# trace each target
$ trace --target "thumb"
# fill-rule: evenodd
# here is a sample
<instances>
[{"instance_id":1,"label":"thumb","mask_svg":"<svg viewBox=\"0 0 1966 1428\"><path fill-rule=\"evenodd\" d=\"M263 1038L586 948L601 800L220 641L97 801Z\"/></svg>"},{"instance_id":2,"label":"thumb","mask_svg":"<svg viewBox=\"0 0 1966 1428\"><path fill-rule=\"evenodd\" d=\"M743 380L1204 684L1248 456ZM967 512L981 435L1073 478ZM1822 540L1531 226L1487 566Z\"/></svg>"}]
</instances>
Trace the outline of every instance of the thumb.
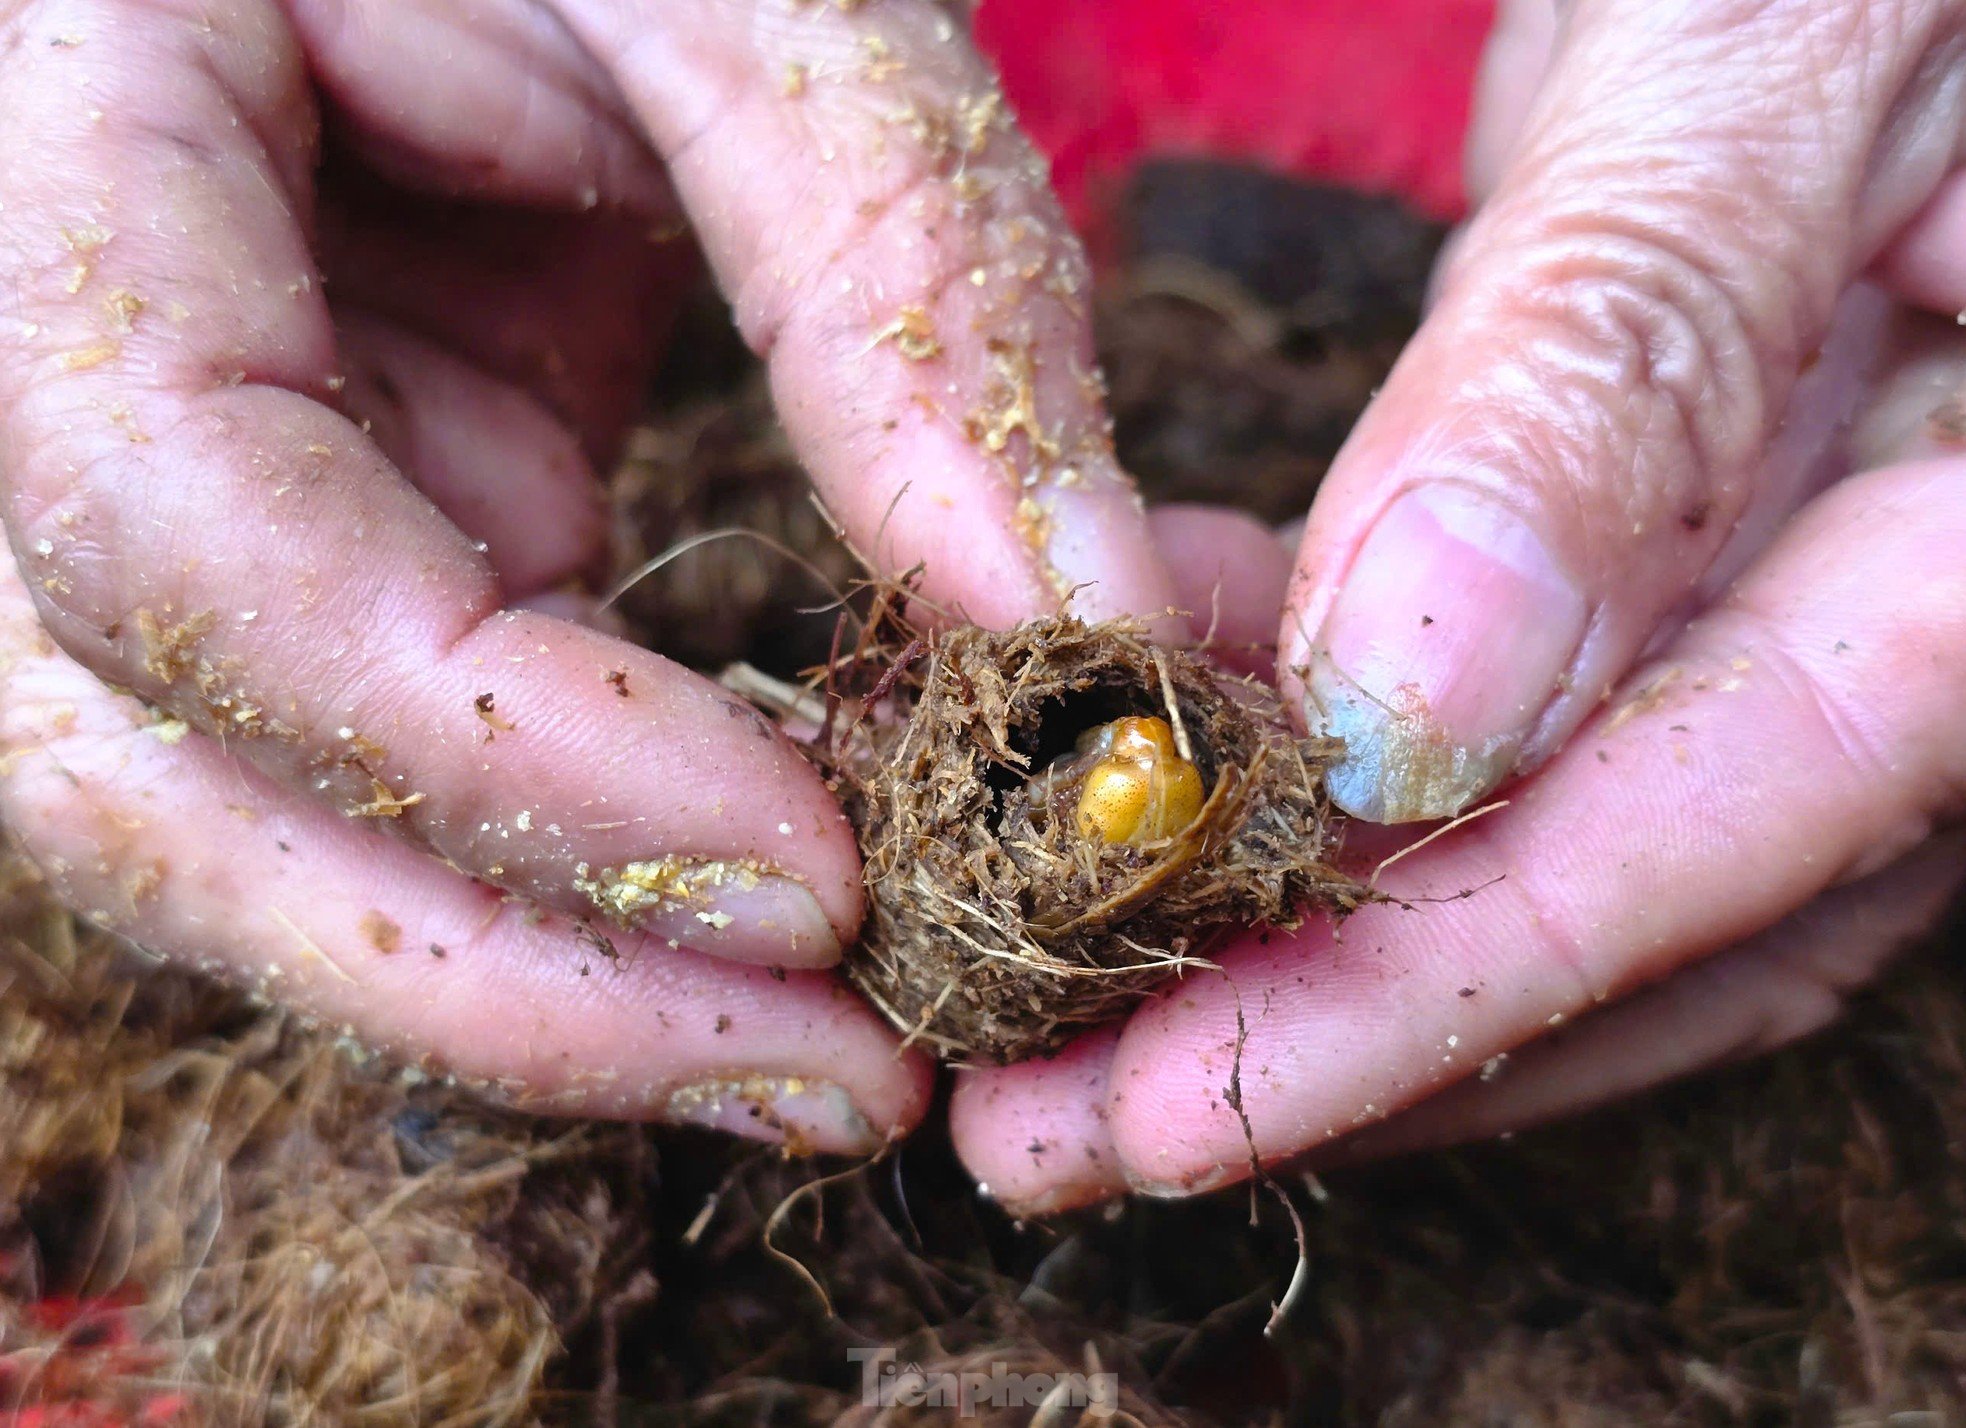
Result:
<instances>
[{"instance_id":1,"label":"thumb","mask_svg":"<svg viewBox=\"0 0 1966 1428\"><path fill-rule=\"evenodd\" d=\"M1812 458L1783 426L1793 416L1823 444L1860 381L1862 364L1839 352L1796 401L1798 376L1823 343L1841 292L1945 176L1961 134L1961 4L1890 0L1580 0L1569 12L1541 92L1494 197L1458 246L1434 312L1329 477L1307 528L1281 640L1282 665L1302 695L1308 724L1345 738L1349 754L1332 782L1338 802L1360 816L1396 822L1452 814L1561 743L1716 564L1746 558L1728 538L1772 529L1769 508L1799 502Z\"/></svg>"}]
</instances>

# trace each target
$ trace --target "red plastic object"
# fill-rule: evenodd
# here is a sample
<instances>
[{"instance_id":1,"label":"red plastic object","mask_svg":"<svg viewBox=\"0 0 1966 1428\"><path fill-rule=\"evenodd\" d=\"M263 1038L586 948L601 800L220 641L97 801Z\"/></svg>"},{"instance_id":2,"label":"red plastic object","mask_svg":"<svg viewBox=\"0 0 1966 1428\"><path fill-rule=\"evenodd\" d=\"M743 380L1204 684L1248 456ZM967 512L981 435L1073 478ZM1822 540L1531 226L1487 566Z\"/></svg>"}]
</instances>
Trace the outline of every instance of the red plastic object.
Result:
<instances>
[{"instance_id":1,"label":"red plastic object","mask_svg":"<svg viewBox=\"0 0 1966 1428\"><path fill-rule=\"evenodd\" d=\"M977 35L1002 69L1007 94L1029 130L1053 160L1056 183L1080 225L1101 212L1138 158L1160 153L1254 160L1302 176L1399 194L1434 216L1454 218L1463 206L1459 154L1480 47L1492 20L1494 0L981 0Z\"/></svg>"},{"instance_id":2,"label":"red plastic object","mask_svg":"<svg viewBox=\"0 0 1966 1428\"><path fill-rule=\"evenodd\" d=\"M49 1296L20 1307L18 1325L29 1341L15 1345L0 1344L0 1428L188 1428L194 1408L188 1396L152 1382L165 1357L139 1340L132 1317L142 1303L140 1292L133 1288L95 1297Z\"/></svg>"}]
</instances>

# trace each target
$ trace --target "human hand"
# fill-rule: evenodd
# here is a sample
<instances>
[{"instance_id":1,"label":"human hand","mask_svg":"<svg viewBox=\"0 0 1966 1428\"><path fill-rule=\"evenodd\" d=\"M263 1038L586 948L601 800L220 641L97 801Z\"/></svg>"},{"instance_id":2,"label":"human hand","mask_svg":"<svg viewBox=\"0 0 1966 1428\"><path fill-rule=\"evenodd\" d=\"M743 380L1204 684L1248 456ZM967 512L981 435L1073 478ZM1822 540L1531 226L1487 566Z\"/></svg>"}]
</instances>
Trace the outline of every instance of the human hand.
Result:
<instances>
[{"instance_id":1,"label":"human hand","mask_svg":"<svg viewBox=\"0 0 1966 1428\"><path fill-rule=\"evenodd\" d=\"M795 444L856 544L892 569L926 562L932 593L994 623L1053 608L1073 585L1088 613L1168 604L1144 524L1107 448L1082 313L1083 261L961 27L928 0L861 7L785 0L489 0L28 1L0 7L0 464L14 561L0 594L4 818L67 899L155 949L193 957L533 1108L696 1121L830 1149L868 1149L922 1113L927 1073L825 969L861 916L854 839L816 773L760 717L706 680L578 622L529 609L602 554L595 467L638 402L667 299L687 263L653 234L685 211L772 380ZM587 924L606 909L633 925L606 944Z\"/></svg>"},{"instance_id":2,"label":"human hand","mask_svg":"<svg viewBox=\"0 0 1966 1428\"><path fill-rule=\"evenodd\" d=\"M1114 1033L1086 1039L1057 1061L968 1077L953 1109L961 1153L996 1195L1025 1210L1056 1209L1126 1189L1188 1194L1348 1136L1324 1156L1367 1154L1496 1132L1799 1036L1827 1022L1846 992L1939 911L1961 877L1960 840L1933 832L1958 811L1966 767L1966 456L1902 414L1936 369L1956 411L1965 363L1951 317L1966 308L1966 186L1957 170L1966 102L1966 6L1910 0L1575 0L1558 28L1530 2L1505 7L1472 150L1475 186L1494 188L1445 261L1431 315L1330 475L1311 516L1286 604L1279 662L1315 726L1347 739L1335 797L1370 820L1436 819L1507 801L1385 868L1377 885L1400 901L1287 934L1249 933ZM1947 316L1946 348L1907 385L1883 294ZM1883 401L1852 437L1851 418L1867 399Z\"/></svg>"}]
</instances>

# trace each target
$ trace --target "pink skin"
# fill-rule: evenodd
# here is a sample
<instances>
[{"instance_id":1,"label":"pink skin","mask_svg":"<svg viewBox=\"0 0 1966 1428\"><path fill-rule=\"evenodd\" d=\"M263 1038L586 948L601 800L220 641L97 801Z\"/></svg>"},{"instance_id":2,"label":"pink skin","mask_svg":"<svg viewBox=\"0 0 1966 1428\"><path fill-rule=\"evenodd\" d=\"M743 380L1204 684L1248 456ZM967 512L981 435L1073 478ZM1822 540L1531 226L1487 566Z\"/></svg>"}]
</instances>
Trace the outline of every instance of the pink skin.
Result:
<instances>
[{"instance_id":1,"label":"pink skin","mask_svg":"<svg viewBox=\"0 0 1966 1428\"><path fill-rule=\"evenodd\" d=\"M631 409L681 256L646 236L685 208L772 377L803 456L862 548L895 567L926 559L936 598L993 623L1052 607L1076 584L1086 612L1208 610L1223 630L1260 631L1282 595L1267 535L1211 516L1159 518L1168 572L1102 442L1074 249L974 59L931 5L495 3L298 0L174 5L38 0L0 20L0 132L31 139L0 150L0 459L19 580L0 593L2 814L69 897L158 948L205 955L367 1035L549 1108L684 1121L863 1150L920 1116L926 1072L822 974L773 979L732 959L824 965L859 917L852 844L817 779L712 687L597 631L550 589L597 557L588 474ZM1049 1210L1135 1185L1178 1194L1246 1171L1242 1129L1221 1104L1238 1004L1251 1020L1242 1076L1261 1157L1302 1154L1421 1100L1550 1027L1683 967L1690 971L1379 1133L1381 1150L1494 1130L1804 1031L1947 893L1957 859L1909 850L1958 804L1966 617L1958 456L1836 435L1879 371L1878 308L1850 285L1864 267L1901 300L1966 307L1966 210L1948 177L1960 139L1957 5L1579 0L1550 59L1545 21L1488 75L1491 202L1454 251L1433 318L1336 471L1307 528L1281 644L1313 719L1347 707L1358 755L1339 792L1378 814L1447 813L1540 762L1509 807L1397 864L1383 884L1404 897L1485 892L1228 947L1223 966L1052 1062L965 1078L955 1128L971 1166L1011 1204ZM663 855L752 860L783 876L718 893L727 926L674 911L619 939L627 967L602 969L564 914L584 910L578 871ZM208 730L167 745L105 678ZM317 192L313 76L338 118L331 180ZM1400 758L1369 746L1388 706L1416 733ZM545 904L543 919L507 907L486 882ZM1621 680L1629 715L1594 711ZM494 691L500 730L470 706Z\"/></svg>"},{"instance_id":2,"label":"pink skin","mask_svg":"<svg viewBox=\"0 0 1966 1428\"><path fill-rule=\"evenodd\" d=\"M1307 525L1282 628L1282 660L1316 726L1350 679L1370 693L1343 713L1355 757L1337 781L1345 800L1380 816L1425 817L1507 802L1385 870L1379 885L1410 902L1225 947L1221 974L1194 976L1064 1061L966 1077L953 1110L960 1148L973 1171L1012 1206L1051 1210L1133 1188L1178 1195L1248 1175L1250 1147L1221 1094L1233 1068L1238 1006L1249 1023L1240 1074L1259 1158L1362 1156L1498 1132L1804 1034L1945 904L1962 877L1958 840L1941 834L1966 799L1966 457L1922 416L1963 389L1966 349L1950 319L1966 304L1966 208L1950 175L1960 150L1966 5L1812 0L1769 5L1577 0L1556 33L1529 3L1511 6L1498 47L1474 151L1494 190L1452 254L1428 322L1335 469ZM1907 333L1878 292L1943 311L1944 327ZM1538 96L1500 101L1511 64Z\"/></svg>"},{"instance_id":3,"label":"pink skin","mask_svg":"<svg viewBox=\"0 0 1966 1428\"><path fill-rule=\"evenodd\" d=\"M1194 504L1171 504L1149 512L1150 527L1175 587L1178 607L1188 613L1195 636L1219 663L1236 671L1268 677L1273 673L1275 657L1274 613L1287 591L1291 568L1288 551L1247 513Z\"/></svg>"},{"instance_id":4,"label":"pink skin","mask_svg":"<svg viewBox=\"0 0 1966 1428\"><path fill-rule=\"evenodd\" d=\"M1304 537L1281 657L1304 688L1308 718L1346 737L1354 756L1334 781L1340 801L1365 817L1402 822L1452 814L1559 747L1722 558L1741 523L1762 524L1758 494L1787 511L1810 493L1777 434L1797 420L1831 427L1856 393L1863 363L1837 354L1843 381L1796 390L1797 376L1825 344L1839 295L1924 203L1950 164L1965 102L1951 64L1926 63L1959 41L1959 13L1943 4L1657 4L1604 0L1577 8L1499 186L1456 245L1428 321L1331 474ZM1464 512L1429 533L1409 515L1416 506ZM1401 606L1374 615L1375 591L1404 583ZM1812 79L1798 88L1772 78L1801 67ZM1468 668L1468 650L1508 651Z\"/></svg>"},{"instance_id":5,"label":"pink skin","mask_svg":"<svg viewBox=\"0 0 1966 1428\"><path fill-rule=\"evenodd\" d=\"M173 733L133 698L115 696L46 639L17 574L0 578L0 653L8 672L0 714L0 797L8 820L65 901L147 946L180 950L220 976L250 979L259 989L528 1108L602 1116L656 1117L717 1100L746 1111L770 1079L806 1081L787 1120L795 1134L822 1149L867 1152L920 1117L929 1089L924 1065L894 1057L892 1039L875 1014L823 972L771 973L629 933L612 938L619 965L563 915L546 915L463 876L432 876L430 859L230 759L216 741Z\"/></svg>"},{"instance_id":6,"label":"pink skin","mask_svg":"<svg viewBox=\"0 0 1966 1428\"><path fill-rule=\"evenodd\" d=\"M860 1148L910 1124L923 1109L922 1069L824 977L772 978L738 963L824 968L861 916L856 849L825 787L786 742L711 683L613 638L552 591L604 555L594 477L641 392L687 253L665 236L684 214L762 353L806 464L860 547L895 569L927 561L931 596L994 623L1053 609L1165 611L1173 595L1130 487L1112 462L1090 369L1082 258L966 39L926 0L867 6L412 0L28 0L0 21L0 431L15 667L0 703L11 747L0 812L71 896L161 950L209 956L378 1041L423 1053L530 1101L607 1114L664 1116ZM599 965L572 930L603 870L670 856L735 866L698 903L644 911L623 972ZM126 689L193 726L182 745L130 732L135 706L91 681ZM363 928L399 928L405 952L381 953ZM492 888L546 910L534 922Z\"/></svg>"}]
</instances>

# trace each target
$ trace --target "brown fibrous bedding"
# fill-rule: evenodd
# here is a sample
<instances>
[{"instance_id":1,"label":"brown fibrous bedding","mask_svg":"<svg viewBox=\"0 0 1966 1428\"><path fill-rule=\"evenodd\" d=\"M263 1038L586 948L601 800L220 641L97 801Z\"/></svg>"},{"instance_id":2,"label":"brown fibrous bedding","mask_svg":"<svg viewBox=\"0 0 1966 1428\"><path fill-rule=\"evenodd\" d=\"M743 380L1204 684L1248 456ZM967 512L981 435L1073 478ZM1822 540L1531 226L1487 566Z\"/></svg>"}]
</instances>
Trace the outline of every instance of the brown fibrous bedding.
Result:
<instances>
[{"instance_id":1,"label":"brown fibrous bedding","mask_svg":"<svg viewBox=\"0 0 1966 1428\"><path fill-rule=\"evenodd\" d=\"M1235 1189L1187 1203L1137 1202L1021 1225L976 1193L954 1159L941 1118L869 1166L804 1162L697 1134L521 1117L368 1055L340 1035L148 959L54 906L30 868L10 855L0 870L0 1409L25 1424L867 1425L949 1421L945 1411L864 1405L850 1350L883 1347L929 1371L1113 1372L1123 1421L1147 1424L1519 1425L1936 1424L1966 1420L1966 1010L1950 930L1854 1004L1842 1026L1783 1053L1509 1141L1324 1175L1278 1175L1304 1217L1308 1283L1274 1336L1263 1332L1301 1249L1275 1201ZM1261 243L1142 220L1146 241L1099 299L1123 456L1164 495L1206 496L1231 472L1247 504L1281 520L1299 508L1417 307L1419 264L1402 260L1390 299L1354 259L1407 251L1346 200L1256 199L1239 176L1219 185L1223 213L1263 207ZM653 413L620 498L645 524L623 538L625 564L661 552L676 532L748 524L809 552L825 544L766 411L739 364ZM709 668L743 657L787 675L828 658L837 615L788 616L852 574L850 560L795 579L717 542L696 549L729 561L723 626L681 618L654 580L629 599L638 623L704 635L678 652ZM1268 252L1319 243L1357 249L1298 294ZM711 492L654 490L695 462L723 473ZM1174 184L1186 222L1208 204L1189 173ZM1024 1406L979 1413L985 1425L1032 1423ZM1012 795L1027 773L1012 760L992 791Z\"/></svg>"}]
</instances>

